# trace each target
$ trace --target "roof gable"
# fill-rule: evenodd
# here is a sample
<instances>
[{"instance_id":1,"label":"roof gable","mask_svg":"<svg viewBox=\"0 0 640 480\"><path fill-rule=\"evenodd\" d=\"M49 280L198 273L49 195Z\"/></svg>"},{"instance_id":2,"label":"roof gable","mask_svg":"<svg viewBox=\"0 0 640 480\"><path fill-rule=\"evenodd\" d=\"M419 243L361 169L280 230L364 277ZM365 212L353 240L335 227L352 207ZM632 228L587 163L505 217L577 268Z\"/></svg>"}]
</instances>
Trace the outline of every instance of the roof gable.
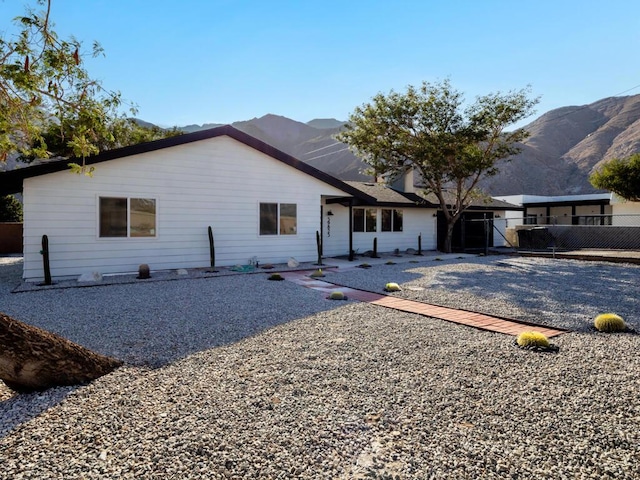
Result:
<instances>
[{"instance_id":1,"label":"roof gable","mask_svg":"<svg viewBox=\"0 0 640 480\"><path fill-rule=\"evenodd\" d=\"M113 160L181 145L222 136L227 136L311 176L348 194L366 201L375 201L369 195L334 177L313 167L278 149L229 125L223 126L139 144L106 151L97 155L86 158L84 164L93 165ZM0 196L22 191L22 183L24 179L48 174L69 169L68 162L82 163L81 160L71 158L44 162L40 164L12 170L0 173Z\"/></svg>"}]
</instances>

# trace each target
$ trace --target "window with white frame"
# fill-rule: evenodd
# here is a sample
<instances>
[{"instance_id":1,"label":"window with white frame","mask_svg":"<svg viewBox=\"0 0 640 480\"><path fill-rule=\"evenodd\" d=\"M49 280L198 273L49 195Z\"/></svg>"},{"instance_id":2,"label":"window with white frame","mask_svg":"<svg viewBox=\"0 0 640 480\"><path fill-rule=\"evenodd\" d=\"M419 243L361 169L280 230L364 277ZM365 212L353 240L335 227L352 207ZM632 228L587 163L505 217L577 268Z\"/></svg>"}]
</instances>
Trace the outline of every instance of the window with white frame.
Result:
<instances>
[{"instance_id":1,"label":"window with white frame","mask_svg":"<svg viewBox=\"0 0 640 480\"><path fill-rule=\"evenodd\" d=\"M373 208L353 208L353 232L377 232L377 209Z\"/></svg>"},{"instance_id":2,"label":"window with white frame","mask_svg":"<svg viewBox=\"0 0 640 480\"><path fill-rule=\"evenodd\" d=\"M259 222L259 229L260 235L293 235L297 234L297 205L289 203L260 203L259 212L260 217Z\"/></svg>"},{"instance_id":3,"label":"window with white frame","mask_svg":"<svg viewBox=\"0 0 640 480\"><path fill-rule=\"evenodd\" d=\"M381 232L403 232L403 211L398 209L381 209Z\"/></svg>"},{"instance_id":4,"label":"window with white frame","mask_svg":"<svg viewBox=\"0 0 640 480\"><path fill-rule=\"evenodd\" d=\"M113 197L99 197L99 237L104 238L121 238L156 237L156 200L147 198Z\"/></svg>"}]
</instances>

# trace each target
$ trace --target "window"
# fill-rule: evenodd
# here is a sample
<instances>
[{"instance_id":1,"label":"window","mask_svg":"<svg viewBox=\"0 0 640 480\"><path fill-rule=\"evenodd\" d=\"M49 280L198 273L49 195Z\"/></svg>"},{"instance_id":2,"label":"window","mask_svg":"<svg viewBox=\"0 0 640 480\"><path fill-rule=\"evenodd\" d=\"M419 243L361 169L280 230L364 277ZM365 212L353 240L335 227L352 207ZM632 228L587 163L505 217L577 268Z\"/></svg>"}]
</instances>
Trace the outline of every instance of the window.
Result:
<instances>
[{"instance_id":1,"label":"window","mask_svg":"<svg viewBox=\"0 0 640 480\"><path fill-rule=\"evenodd\" d=\"M537 223L537 215L535 214L527 214L524 219L524 224L527 225L536 225Z\"/></svg>"},{"instance_id":2,"label":"window","mask_svg":"<svg viewBox=\"0 0 640 480\"><path fill-rule=\"evenodd\" d=\"M119 237L156 237L156 203L155 199L117 197L99 197L99 236L104 238Z\"/></svg>"},{"instance_id":3,"label":"window","mask_svg":"<svg viewBox=\"0 0 640 480\"><path fill-rule=\"evenodd\" d=\"M284 204L280 204L280 223L279 221L281 235L295 235L297 232L297 208L296 204L286 204L282 203Z\"/></svg>"},{"instance_id":4,"label":"window","mask_svg":"<svg viewBox=\"0 0 640 480\"><path fill-rule=\"evenodd\" d=\"M364 232L364 209L353 209L353 232Z\"/></svg>"},{"instance_id":5,"label":"window","mask_svg":"<svg viewBox=\"0 0 640 480\"><path fill-rule=\"evenodd\" d=\"M401 232L403 229L403 211L394 209L381 209L381 232Z\"/></svg>"},{"instance_id":6,"label":"window","mask_svg":"<svg viewBox=\"0 0 640 480\"><path fill-rule=\"evenodd\" d=\"M297 205L285 203L260 203L260 223L259 227L260 235L293 235L297 234Z\"/></svg>"},{"instance_id":7,"label":"window","mask_svg":"<svg viewBox=\"0 0 640 480\"><path fill-rule=\"evenodd\" d=\"M357 208L353 210L353 232L377 232L377 209L366 208Z\"/></svg>"}]
</instances>

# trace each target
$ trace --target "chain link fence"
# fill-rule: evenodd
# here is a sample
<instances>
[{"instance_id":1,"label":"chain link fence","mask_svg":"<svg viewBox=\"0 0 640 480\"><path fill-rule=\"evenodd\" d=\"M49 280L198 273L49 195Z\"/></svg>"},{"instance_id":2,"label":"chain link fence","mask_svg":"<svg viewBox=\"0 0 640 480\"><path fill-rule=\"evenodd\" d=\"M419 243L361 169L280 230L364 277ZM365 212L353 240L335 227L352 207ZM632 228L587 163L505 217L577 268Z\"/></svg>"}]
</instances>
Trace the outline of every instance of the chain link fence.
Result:
<instances>
[{"instance_id":1,"label":"chain link fence","mask_svg":"<svg viewBox=\"0 0 640 480\"><path fill-rule=\"evenodd\" d=\"M495 218L483 221L491 222L493 242L492 247L510 247L520 250L555 250L560 251L586 249L607 250L640 250L640 214L626 214L622 215L570 215L541 217L530 216L515 218Z\"/></svg>"}]
</instances>

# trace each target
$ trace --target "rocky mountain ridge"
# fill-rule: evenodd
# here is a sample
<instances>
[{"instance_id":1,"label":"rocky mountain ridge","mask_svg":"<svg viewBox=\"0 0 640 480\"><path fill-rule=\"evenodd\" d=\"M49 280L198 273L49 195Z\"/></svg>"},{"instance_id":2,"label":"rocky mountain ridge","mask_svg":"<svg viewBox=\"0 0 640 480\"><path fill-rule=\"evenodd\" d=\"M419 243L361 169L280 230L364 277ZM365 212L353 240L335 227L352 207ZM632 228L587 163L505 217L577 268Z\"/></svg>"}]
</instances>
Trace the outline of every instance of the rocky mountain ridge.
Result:
<instances>
[{"instance_id":1,"label":"rocky mountain ridge","mask_svg":"<svg viewBox=\"0 0 640 480\"><path fill-rule=\"evenodd\" d=\"M521 153L501 165L498 175L482 180L481 187L492 195L528 194L543 195L554 195L592 193L597 191L589 184L588 177L592 171L608 160L627 156L640 151L640 95L620 97L609 97L587 105L562 107L543 114L524 128L530 132L529 138L521 145ZM345 122L333 119L319 119L304 123L273 114L250 120L233 123L233 126L274 146L317 168L344 180L372 180L361 172L367 167L348 150L347 146L336 141L333 137Z\"/></svg>"},{"instance_id":2,"label":"rocky mountain ridge","mask_svg":"<svg viewBox=\"0 0 640 480\"><path fill-rule=\"evenodd\" d=\"M596 192L587 179L591 172L610 159L626 157L640 151L640 95L606 98L587 105L562 107L543 114L525 127L531 134L521 146L521 153L500 165L500 171L496 176L484 179L480 185L490 195L530 194L537 195L552 195L583 194ZM346 145L335 140L334 136L346 122L334 119L316 119L303 123L282 116L268 114L262 117L244 121L234 122L233 126L317 168L343 180L352 181L366 181L372 178L363 173L367 166L349 151ZM188 125L180 128L187 133L215 127L221 124L210 123L202 125ZM10 162L0 166L0 170L14 168L14 158L9 158Z\"/></svg>"}]
</instances>

